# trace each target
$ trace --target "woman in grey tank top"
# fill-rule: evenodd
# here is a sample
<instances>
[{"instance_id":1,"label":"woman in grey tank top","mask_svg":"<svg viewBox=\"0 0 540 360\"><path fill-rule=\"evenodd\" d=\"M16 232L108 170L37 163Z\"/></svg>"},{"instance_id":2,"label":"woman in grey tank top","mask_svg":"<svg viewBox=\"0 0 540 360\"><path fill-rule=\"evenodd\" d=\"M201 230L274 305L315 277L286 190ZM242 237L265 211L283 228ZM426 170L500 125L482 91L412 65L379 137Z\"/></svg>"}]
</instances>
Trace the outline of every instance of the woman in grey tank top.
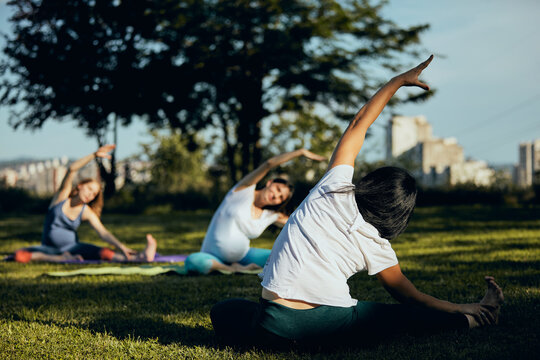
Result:
<instances>
[{"instance_id":1,"label":"woman in grey tank top","mask_svg":"<svg viewBox=\"0 0 540 360\"><path fill-rule=\"evenodd\" d=\"M44 224L41 245L22 249L15 252L14 259L19 262L40 261L50 261L54 262L78 259L118 261L153 261L157 246L155 239L150 234L146 235L147 245L144 251L139 253L127 247L105 228L100 219L103 202L101 182L91 178L82 180L74 188L72 184L75 176L81 168L97 157L110 158L109 152L114 149L116 145L106 145L99 148L96 152L86 156L72 163L69 167L59 189L54 195L49 207ZM79 242L76 230L82 221L88 221L100 237L104 241L116 248L119 252L114 251L108 248Z\"/></svg>"}]
</instances>

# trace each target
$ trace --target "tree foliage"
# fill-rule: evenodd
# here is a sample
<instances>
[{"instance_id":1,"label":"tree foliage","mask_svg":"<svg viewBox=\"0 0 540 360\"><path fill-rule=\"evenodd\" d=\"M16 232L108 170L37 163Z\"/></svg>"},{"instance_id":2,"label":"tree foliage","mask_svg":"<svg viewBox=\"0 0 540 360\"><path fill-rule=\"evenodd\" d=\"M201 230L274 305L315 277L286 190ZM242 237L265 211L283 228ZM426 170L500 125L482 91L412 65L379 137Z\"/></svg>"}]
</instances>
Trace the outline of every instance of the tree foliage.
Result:
<instances>
[{"instance_id":1,"label":"tree foliage","mask_svg":"<svg viewBox=\"0 0 540 360\"><path fill-rule=\"evenodd\" d=\"M209 190L211 184L208 178L208 173L204 165L204 155L201 148L193 151L188 150L188 141L177 132L173 131L169 134L161 134L156 131L152 131L151 134L153 139L151 143L142 144L144 157L151 165L151 185L156 192L161 193L177 193L184 192L195 189L199 191Z\"/></svg>"},{"instance_id":2,"label":"tree foliage","mask_svg":"<svg viewBox=\"0 0 540 360\"><path fill-rule=\"evenodd\" d=\"M233 181L255 167L262 158L261 123L271 115L295 114L300 119L322 120L312 111L318 104L324 106L334 120L349 120L379 84L373 73L373 61L381 68L396 69L400 64L400 54L405 52L414 55L419 36L429 26L421 25L402 28L381 15L385 2L342 0L264 0L133 0L129 1L107 0L12 0L9 4L17 9L13 17L14 37L9 39L4 50L9 59L2 67L14 76L4 77L2 104L25 104L22 110L14 113L11 124L37 128L49 119L72 119L91 134L101 138L114 118L126 126L136 114L142 116L155 127L168 126L179 129L192 145L196 132L211 127L219 130L225 147L225 154ZM300 126L301 131L310 131L309 126Z\"/></svg>"},{"instance_id":3,"label":"tree foliage","mask_svg":"<svg viewBox=\"0 0 540 360\"><path fill-rule=\"evenodd\" d=\"M74 121L91 136L95 137L100 146L108 142L106 133L120 121L123 126L129 124L133 115L147 113L150 102L145 104L146 72L142 71L140 44L142 38L140 34L149 24L141 21L141 8L137 13L137 5L142 5L140 1L131 5L128 9L118 1L92 1L24 0L8 2L14 11L11 20L13 27L13 37L7 39L4 52L7 57L0 66L0 72L4 74L1 85L3 91L0 104L13 106L10 121L13 127L39 128L49 119L60 121ZM115 154L109 171L99 162L102 176L107 183L107 191L114 190Z\"/></svg>"}]
</instances>

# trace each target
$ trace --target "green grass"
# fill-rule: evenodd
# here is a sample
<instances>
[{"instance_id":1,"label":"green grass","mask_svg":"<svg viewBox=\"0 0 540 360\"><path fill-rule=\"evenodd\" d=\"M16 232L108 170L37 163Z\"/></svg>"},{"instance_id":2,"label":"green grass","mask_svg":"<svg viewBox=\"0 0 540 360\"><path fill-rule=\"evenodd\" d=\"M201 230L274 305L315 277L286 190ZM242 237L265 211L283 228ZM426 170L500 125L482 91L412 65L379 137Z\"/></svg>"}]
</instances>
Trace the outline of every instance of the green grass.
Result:
<instances>
[{"instance_id":1,"label":"green grass","mask_svg":"<svg viewBox=\"0 0 540 360\"><path fill-rule=\"evenodd\" d=\"M459 331L419 337L406 335L367 345L335 346L326 343L316 349L264 350L253 348L232 348L221 345L214 339L209 313L213 304L227 297L243 297L257 301L260 291L259 278L250 275L174 276L113 276L54 278L42 276L47 271L78 269L80 265L0 263L0 358L16 359L27 358L82 359L120 358L185 359L305 359L320 358L343 359L495 359L535 358L539 352L540 272L540 209L473 207L419 208L406 233L393 243L404 272L421 291L456 302L477 302L484 293L483 275L492 274L504 290L506 302L502 309L499 326L469 331ZM144 233L151 232L158 240L159 252L163 254L188 253L198 250L211 215L207 212L184 212L164 215L127 216L123 215L105 215L103 220L106 226L123 241L135 249L143 249ZM0 218L0 253L7 254L18 248L39 243L43 216L4 217ZM353 296L360 299L384 302L394 302L373 276L362 273L352 277L349 282ZM82 225L79 233L82 241L103 244L88 226ZM267 231L262 238L254 241L253 246L270 247L276 234Z\"/></svg>"}]
</instances>

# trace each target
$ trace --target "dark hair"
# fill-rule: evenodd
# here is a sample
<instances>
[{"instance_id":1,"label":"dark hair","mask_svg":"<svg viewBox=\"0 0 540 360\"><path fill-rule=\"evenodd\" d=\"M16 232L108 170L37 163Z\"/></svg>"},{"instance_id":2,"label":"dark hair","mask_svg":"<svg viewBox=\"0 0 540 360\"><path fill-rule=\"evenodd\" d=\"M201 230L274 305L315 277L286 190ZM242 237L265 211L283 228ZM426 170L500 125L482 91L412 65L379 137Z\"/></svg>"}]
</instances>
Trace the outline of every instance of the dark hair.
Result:
<instances>
[{"instance_id":1,"label":"dark hair","mask_svg":"<svg viewBox=\"0 0 540 360\"><path fill-rule=\"evenodd\" d=\"M285 213L285 209L287 205L291 199L294 191L294 186L286 179L282 178L277 178L271 179L272 183L278 183L286 185L289 188L290 192L288 198L281 203L276 205L269 205L264 207L264 209L266 209L278 212Z\"/></svg>"},{"instance_id":2,"label":"dark hair","mask_svg":"<svg viewBox=\"0 0 540 360\"><path fill-rule=\"evenodd\" d=\"M408 224L413 212L416 202L417 191L415 179L405 170L397 167L382 167L369 173L357 182L355 192L355 198L360 212L365 221L374 226L379 232L380 236L391 241L404 231Z\"/></svg>"}]
</instances>

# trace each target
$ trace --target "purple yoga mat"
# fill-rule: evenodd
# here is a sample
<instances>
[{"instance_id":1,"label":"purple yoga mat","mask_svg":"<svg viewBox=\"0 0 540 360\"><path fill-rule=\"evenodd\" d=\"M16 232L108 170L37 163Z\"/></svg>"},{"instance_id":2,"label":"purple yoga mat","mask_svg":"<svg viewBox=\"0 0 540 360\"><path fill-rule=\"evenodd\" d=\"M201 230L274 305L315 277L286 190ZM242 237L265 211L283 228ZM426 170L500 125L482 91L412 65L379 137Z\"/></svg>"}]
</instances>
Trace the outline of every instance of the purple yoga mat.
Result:
<instances>
[{"instance_id":1,"label":"purple yoga mat","mask_svg":"<svg viewBox=\"0 0 540 360\"><path fill-rule=\"evenodd\" d=\"M153 263L167 263L182 262L186 259L187 255L183 254L167 255L163 255L157 254L152 262ZM113 263L107 261L99 260L85 260L81 261L75 260L67 260L59 263L72 264L92 264L109 263ZM12 256L9 256L3 260L13 260ZM119 262L114 262L115 264ZM132 263L134 262L129 262Z\"/></svg>"},{"instance_id":2,"label":"purple yoga mat","mask_svg":"<svg viewBox=\"0 0 540 360\"><path fill-rule=\"evenodd\" d=\"M182 254L170 255L164 255L156 254L156 255L152 263L165 263L182 262L186 259L187 255ZM108 263L112 263L112 262L100 260L85 260L81 261L75 260L68 260L59 263L74 264L91 264ZM134 263L132 262L125 262L128 263Z\"/></svg>"}]
</instances>

